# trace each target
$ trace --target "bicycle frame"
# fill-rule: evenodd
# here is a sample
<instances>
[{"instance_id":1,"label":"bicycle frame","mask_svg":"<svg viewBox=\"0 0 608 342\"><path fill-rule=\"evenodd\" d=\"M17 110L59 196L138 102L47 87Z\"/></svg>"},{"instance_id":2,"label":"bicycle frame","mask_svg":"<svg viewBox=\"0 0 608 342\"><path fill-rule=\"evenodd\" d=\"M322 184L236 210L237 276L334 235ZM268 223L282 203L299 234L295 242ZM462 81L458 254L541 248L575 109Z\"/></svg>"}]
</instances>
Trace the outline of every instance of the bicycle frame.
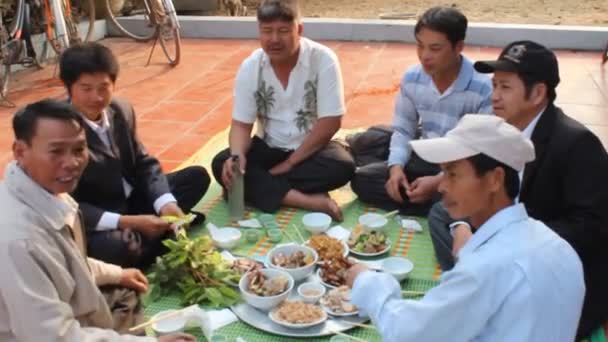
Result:
<instances>
[{"instance_id":1,"label":"bicycle frame","mask_svg":"<svg viewBox=\"0 0 608 342\"><path fill-rule=\"evenodd\" d=\"M63 13L62 4L61 5L62 0L44 0L46 17L54 23L55 27L56 37L62 42L63 46L69 46L69 38L67 34L67 27L66 27ZM47 36L50 37L54 34L50 30L50 26L51 25L47 24Z\"/></svg>"}]
</instances>

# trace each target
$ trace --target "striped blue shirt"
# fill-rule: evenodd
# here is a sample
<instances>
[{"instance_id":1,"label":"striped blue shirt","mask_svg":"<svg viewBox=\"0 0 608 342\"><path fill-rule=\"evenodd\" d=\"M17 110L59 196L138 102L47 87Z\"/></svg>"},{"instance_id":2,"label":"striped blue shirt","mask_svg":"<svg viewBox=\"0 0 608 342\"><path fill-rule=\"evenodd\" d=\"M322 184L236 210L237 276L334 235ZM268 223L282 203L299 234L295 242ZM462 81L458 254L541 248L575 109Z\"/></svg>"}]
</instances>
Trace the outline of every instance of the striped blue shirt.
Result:
<instances>
[{"instance_id":1,"label":"striped blue shirt","mask_svg":"<svg viewBox=\"0 0 608 342\"><path fill-rule=\"evenodd\" d=\"M438 91L430 75L426 74L420 64L409 69L402 78L400 91L397 95L393 122L394 132L391 139L390 150L388 165L406 165L409 160L411 152L409 145L410 140L415 139L418 125L421 122L421 139L441 137L454 127L464 114L477 113L492 114L491 96L492 90L491 79L486 75L476 72L471 61L462 55L462 63L458 76L451 86L442 93Z\"/></svg>"}]
</instances>

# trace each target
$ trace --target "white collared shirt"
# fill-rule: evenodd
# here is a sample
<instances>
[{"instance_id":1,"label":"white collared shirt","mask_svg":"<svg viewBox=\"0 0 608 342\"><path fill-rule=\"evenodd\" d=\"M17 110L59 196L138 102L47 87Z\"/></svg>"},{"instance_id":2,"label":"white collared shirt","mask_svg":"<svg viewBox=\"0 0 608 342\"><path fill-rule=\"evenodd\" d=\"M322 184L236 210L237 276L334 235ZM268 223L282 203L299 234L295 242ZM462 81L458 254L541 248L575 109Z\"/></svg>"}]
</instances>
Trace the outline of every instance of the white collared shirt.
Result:
<instances>
[{"instance_id":1,"label":"white collared shirt","mask_svg":"<svg viewBox=\"0 0 608 342\"><path fill-rule=\"evenodd\" d=\"M426 293L420 301L401 299L401 285L389 274L367 271L360 274L353 283L352 302L359 307L360 313L370 317L385 341L536 341L569 342L574 340L580 318L585 290L582 265L578 256L571 246L543 223L528 217L523 204L516 204L501 210L483 224L459 252L459 261L452 270L443 273L440 284Z\"/></svg>"},{"instance_id":2,"label":"white collared shirt","mask_svg":"<svg viewBox=\"0 0 608 342\"><path fill-rule=\"evenodd\" d=\"M298 148L319 118L341 116L346 112L342 76L338 59L332 49L303 37L301 39L297 64L290 73L286 90L277 77L266 53L261 48L254 51L241 65L235 80L233 119L250 124L258 122L257 134L271 147L289 150L294 150Z\"/></svg>"},{"instance_id":3,"label":"white collared shirt","mask_svg":"<svg viewBox=\"0 0 608 342\"><path fill-rule=\"evenodd\" d=\"M522 132L523 136L528 139L531 139L532 135L537 124L540 118L544 112L546 108L545 106L534 118L526 127ZM521 189L523 181L523 176L525 169L525 165L518 173L519 178L520 182L519 187L521 193ZM519 201L519 193L518 196L514 199L517 204Z\"/></svg>"},{"instance_id":4,"label":"white collared shirt","mask_svg":"<svg viewBox=\"0 0 608 342\"><path fill-rule=\"evenodd\" d=\"M105 110L101 112L101 119L97 122L89 120L86 116L82 116L87 124L98 136L103 143L111 150L110 132L109 134L110 126L108 116ZM95 229L98 231L118 229L120 214L107 211L102 214L102 215ZM167 193L160 196L154 201L153 205L156 212L159 213L162 207L167 204L173 202L178 202L171 193ZM133 187L123 176L122 181L125 198L129 197L133 190Z\"/></svg>"}]
</instances>

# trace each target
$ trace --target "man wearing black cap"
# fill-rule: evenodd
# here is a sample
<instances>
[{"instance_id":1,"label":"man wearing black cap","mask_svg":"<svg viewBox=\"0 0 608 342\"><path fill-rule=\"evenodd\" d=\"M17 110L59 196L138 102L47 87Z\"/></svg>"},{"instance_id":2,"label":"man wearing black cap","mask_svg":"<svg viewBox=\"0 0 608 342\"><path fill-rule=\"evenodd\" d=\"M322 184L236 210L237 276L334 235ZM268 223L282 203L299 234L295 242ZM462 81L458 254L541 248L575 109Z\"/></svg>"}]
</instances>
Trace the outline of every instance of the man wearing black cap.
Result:
<instances>
[{"instance_id":1,"label":"man wearing black cap","mask_svg":"<svg viewBox=\"0 0 608 342\"><path fill-rule=\"evenodd\" d=\"M608 156L599 139L583 125L566 115L553 103L556 97L555 89L560 80L557 61L554 53L541 45L530 41L519 41L510 44L504 49L496 61L477 62L474 69L483 73L494 73L492 102L494 113L520 129L535 145L537 157L520 172L521 190L518 200L525 204L530 216L544 222L572 245L582 259L585 275L586 295L577 337L586 337L608 317L608 274L604 271L608 261L608 253L603 251L608 241L608 185L603 179L608 172ZM460 248L465 245L474 230L462 221L455 222L441 205L437 203L429 213L429 225L438 260L444 270L451 269L458 258Z\"/></svg>"}]
</instances>

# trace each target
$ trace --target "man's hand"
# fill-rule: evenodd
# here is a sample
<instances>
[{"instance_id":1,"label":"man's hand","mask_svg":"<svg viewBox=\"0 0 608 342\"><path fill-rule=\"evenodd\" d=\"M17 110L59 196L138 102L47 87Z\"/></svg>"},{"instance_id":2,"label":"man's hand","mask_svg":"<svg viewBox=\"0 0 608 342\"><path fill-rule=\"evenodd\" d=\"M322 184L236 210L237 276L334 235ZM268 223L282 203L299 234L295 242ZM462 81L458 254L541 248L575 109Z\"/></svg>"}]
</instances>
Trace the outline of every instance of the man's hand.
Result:
<instances>
[{"instance_id":1,"label":"man's hand","mask_svg":"<svg viewBox=\"0 0 608 342\"><path fill-rule=\"evenodd\" d=\"M196 342L196 338L193 336L188 334L178 333L179 334L174 334L161 336L156 340L159 342Z\"/></svg>"},{"instance_id":2,"label":"man's hand","mask_svg":"<svg viewBox=\"0 0 608 342\"><path fill-rule=\"evenodd\" d=\"M385 184L385 188L389 196L395 201L403 204L404 200L400 193L400 188L402 187L409 190L409 183L405 174L403 171L403 167L399 165L392 165L389 170L389 178Z\"/></svg>"},{"instance_id":3,"label":"man's hand","mask_svg":"<svg viewBox=\"0 0 608 342\"><path fill-rule=\"evenodd\" d=\"M415 203L423 203L429 201L432 197L437 191L442 175L437 175L433 176L426 176L420 177L413 181L410 185L409 189L406 190L406 194L408 195L410 202Z\"/></svg>"},{"instance_id":4,"label":"man's hand","mask_svg":"<svg viewBox=\"0 0 608 342\"><path fill-rule=\"evenodd\" d=\"M271 175L275 176L287 173L288 172L293 168L293 165L288 158L282 162L277 164L270 169L269 172Z\"/></svg>"},{"instance_id":5,"label":"man's hand","mask_svg":"<svg viewBox=\"0 0 608 342\"><path fill-rule=\"evenodd\" d=\"M367 270L368 270L368 268L365 264L361 263L356 263L356 264L349 268L347 272L346 279L346 285L351 289L357 276L361 273Z\"/></svg>"},{"instance_id":6,"label":"man's hand","mask_svg":"<svg viewBox=\"0 0 608 342\"><path fill-rule=\"evenodd\" d=\"M454 237L452 249L452 254L454 257L456 259L460 250L472 236L472 231L468 226L464 224L460 224L453 229L453 237Z\"/></svg>"},{"instance_id":7,"label":"man's hand","mask_svg":"<svg viewBox=\"0 0 608 342\"><path fill-rule=\"evenodd\" d=\"M185 215L181 209L177 204L176 202L169 202L162 207L159 212L160 216L170 216L181 217L185 216Z\"/></svg>"},{"instance_id":8,"label":"man's hand","mask_svg":"<svg viewBox=\"0 0 608 342\"><path fill-rule=\"evenodd\" d=\"M232 157L229 157L224 163L222 171L222 181L225 187L229 189L231 187L234 175L233 169L234 163ZM239 155L239 161L241 174L245 174L246 163L246 159L243 155Z\"/></svg>"},{"instance_id":9,"label":"man's hand","mask_svg":"<svg viewBox=\"0 0 608 342\"><path fill-rule=\"evenodd\" d=\"M140 270L133 268L127 268L123 270L119 285L131 289L135 290L141 293L146 292L148 288L148 281L144 274Z\"/></svg>"},{"instance_id":10,"label":"man's hand","mask_svg":"<svg viewBox=\"0 0 608 342\"><path fill-rule=\"evenodd\" d=\"M166 232L172 230L171 224L157 216L153 215L122 215L119 220L119 228L124 229L130 228L131 229L139 232L149 238L156 238L162 235Z\"/></svg>"}]
</instances>

